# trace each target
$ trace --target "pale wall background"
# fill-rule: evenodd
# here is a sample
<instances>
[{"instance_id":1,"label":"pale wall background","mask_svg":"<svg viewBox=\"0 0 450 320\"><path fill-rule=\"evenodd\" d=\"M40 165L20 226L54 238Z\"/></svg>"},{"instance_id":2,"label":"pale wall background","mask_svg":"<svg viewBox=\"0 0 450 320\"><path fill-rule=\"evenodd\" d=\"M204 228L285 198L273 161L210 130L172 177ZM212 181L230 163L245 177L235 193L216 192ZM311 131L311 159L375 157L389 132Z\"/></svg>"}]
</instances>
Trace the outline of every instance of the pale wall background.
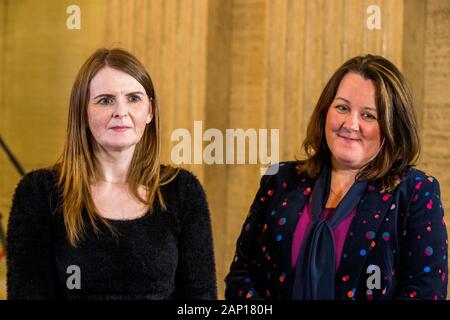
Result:
<instances>
[{"instance_id":1,"label":"pale wall background","mask_svg":"<svg viewBox=\"0 0 450 320\"><path fill-rule=\"evenodd\" d=\"M450 0L147 0L88 0L67 1L61 0L0 0L0 133L27 171L54 163L62 149L70 89L78 68L96 48L120 46L133 52L147 67L154 81L161 105L164 161L170 162L170 150L176 144L170 141L170 135L175 128L193 129L193 120L203 120L203 128L245 128L280 128L280 158L287 161L298 155L310 115L324 85L335 69L347 59L359 54L370 53L384 55L400 67L413 87L423 143L423 153L419 166L440 179L444 204L450 203L450 70ZM196 173L206 189L212 214L220 297L223 297L223 279L230 265L237 236L258 186L260 165L193 165L186 167ZM14 189L20 178L4 154L0 151L0 210L5 228ZM66 7L75 3L81 8L81 30L67 30L66 25ZM366 27L367 7L373 3L381 8L381 30L370 30ZM5 298L5 257L0 259L0 298Z\"/></svg>"}]
</instances>

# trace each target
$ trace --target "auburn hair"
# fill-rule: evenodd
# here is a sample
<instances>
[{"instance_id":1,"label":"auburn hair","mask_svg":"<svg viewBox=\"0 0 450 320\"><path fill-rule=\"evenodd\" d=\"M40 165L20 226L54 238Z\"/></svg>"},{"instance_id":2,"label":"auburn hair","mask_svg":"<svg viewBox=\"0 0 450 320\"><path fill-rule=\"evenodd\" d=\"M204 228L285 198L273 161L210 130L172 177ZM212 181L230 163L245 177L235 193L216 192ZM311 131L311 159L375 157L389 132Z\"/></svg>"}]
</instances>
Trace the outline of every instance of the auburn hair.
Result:
<instances>
[{"instance_id":1,"label":"auburn hair","mask_svg":"<svg viewBox=\"0 0 450 320\"><path fill-rule=\"evenodd\" d=\"M178 169L168 166L161 166L160 155L161 140L160 135L159 112L158 102L152 81L144 66L130 53L122 49L117 48L109 49L101 48L94 52L83 64L76 77L71 91L66 134L64 149L61 156L53 168L57 172L59 185L62 193L62 210L69 243L75 247L83 240L86 228L90 225L96 234L100 232L99 223L104 223L111 231L115 231L108 220L100 216L97 211L90 192L90 185L98 173L99 167L93 151L96 143L88 125L87 109L90 96L89 88L92 79L101 69L107 66L125 72L134 78L144 87L152 108L152 121L146 126L142 138L136 145L127 176L127 182L134 197L143 203L150 206L150 212L156 198L163 210L167 209L159 187L173 180L178 173ZM142 198L138 192L139 186L144 186L147 191L147 199Z\"/></svg>"},{"instance_id":2,"label":"auburn hair","mask_svg":"<svg viewBox=\"0 0 450 320\"><path fill-rule=\"evenodd\" d=\"M399 183L406 169L414 165L420 155L420 142L417 121L410 89L405 79L396 66L384 57L367 54L350 59L337 69L324 88L316 105L309 122L305 139L302 146L306 156L306 160L299 161L297 166L300 171L304 171L313 178L317 177L324 163L329 163L331 155L325 136L325 127L327 112L336 94L341 81L346 74L353 73L361 75L364 79L373 81L376 89L375 99L382 142L381 148L377 155L360 169L356 180L370 180L381 179L383 190L392 191Z\"/></svg>"}]
</instances>

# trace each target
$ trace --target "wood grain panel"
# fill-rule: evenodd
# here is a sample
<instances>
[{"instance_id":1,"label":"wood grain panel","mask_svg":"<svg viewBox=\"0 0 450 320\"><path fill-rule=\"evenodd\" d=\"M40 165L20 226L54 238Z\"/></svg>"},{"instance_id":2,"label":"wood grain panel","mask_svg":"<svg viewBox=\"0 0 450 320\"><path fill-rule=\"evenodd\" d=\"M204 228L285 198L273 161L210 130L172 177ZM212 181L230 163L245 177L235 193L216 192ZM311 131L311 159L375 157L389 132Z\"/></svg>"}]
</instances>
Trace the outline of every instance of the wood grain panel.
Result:
<instances>
[{"instance_id":1,"label":"wood grain panel","mask_svg":"<svg viewBox=\"0 0 450 320\"><path fill-rule=\"evenodd\" d=\"M163 160L170 163L170 151L175 143L170 140L172 130L185 127L193 133L193 120L203 120L203 130L216 127L225 135L225 129L280 129L280 159L289 160L301 155L300 148L310 116L325 83L339 65L351 57L362 53L384 54L403 70L414 91L424 145L421 165L440 180L444 204L450 201L450 175L445 170L450 164L449 126L450 92L447 88L450 80L450 6L446 0L223 0L78 0L82 17L81 30L68 30L65 26L67 6L73 1L43 0L0 1L0 133L6 140L27 170L48 165L56 159L62 147L70 88L76 73L82 62L98 47L123 47L131 51L145 64L153 79L159 99L162 119ZM212 214L219 288L219 296L223 297L223 278L227 273L242 224L258 187L260 165L204 165L184 165L199 177L207 193ZM13 191L19 179L4 155L0 152L0 211L8 212ZM368 5L378 5L381 10L381 30L369 30L366 26ZM0 262L0 299L5 271Z\"/></svg>"}]
</instances>

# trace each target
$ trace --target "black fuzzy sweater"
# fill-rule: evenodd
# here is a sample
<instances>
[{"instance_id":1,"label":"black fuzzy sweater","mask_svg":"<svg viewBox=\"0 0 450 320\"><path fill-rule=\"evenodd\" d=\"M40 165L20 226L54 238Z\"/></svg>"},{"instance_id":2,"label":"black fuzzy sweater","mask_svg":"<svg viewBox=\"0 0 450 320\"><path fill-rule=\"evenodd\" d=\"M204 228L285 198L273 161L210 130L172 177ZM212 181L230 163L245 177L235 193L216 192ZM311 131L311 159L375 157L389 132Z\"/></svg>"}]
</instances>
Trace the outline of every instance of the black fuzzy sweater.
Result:
<instances>
[{"instance_id":1,"label":"black fuzzy sweater","mask_svg":"<svg viewBox=\"0 0 450 320\"><path fill-rule=\"evenodd\" d=\"M182 170L172 182L161 188L168 210L163 212L155 203L152 213L133 220L109 220L120 235L114 236L108 228L102 225L100 234L96 235L91 228L87 228L85 240L76 248L69 245L60 207L61 201L60 190L57 186L55 172L47 170L36 170L26 175L18 185L14 197L8 226L7 241L7 285L8 299L216 299L217 295L215 267L210 218L205 194L198 180L188 171ZM73 285L78 282L73 279L78 279L79 288ZM80 268L78 272L71 268Z\"/></svg>"}]
</instances>

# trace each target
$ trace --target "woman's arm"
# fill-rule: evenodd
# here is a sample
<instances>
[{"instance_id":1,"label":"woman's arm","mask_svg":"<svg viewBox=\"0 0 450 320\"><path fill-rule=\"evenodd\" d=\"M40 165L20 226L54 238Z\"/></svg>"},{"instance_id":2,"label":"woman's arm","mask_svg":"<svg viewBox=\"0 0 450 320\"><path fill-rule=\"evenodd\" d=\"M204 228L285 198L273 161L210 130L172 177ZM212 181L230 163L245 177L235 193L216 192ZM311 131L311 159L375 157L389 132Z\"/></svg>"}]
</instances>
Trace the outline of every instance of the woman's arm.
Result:
<instances>
[{"instance_id":1,"label":"woman's arm","mask_svg":"<svg viewBox=\"0 0 450 320\"><path fill-rule=\"evenodd\" d=\"M398 280L395 297L399 299L445 299L447 294L447 279L448 275L447 252L448 243L446 227L444 221L444 211L441 199L439 184L436 179L422 174L414 182L415 191L412 198L404 232L404 237L401 241Z\"/></svg>"},{"instance_id":2,"label":"woman's arm","mask_svg":"<svg viewBox=\"0 0 450 320\"><path fill-rule=\"evenodd\" d=\"M52 247L51 215L44 187L45 175L42 171L35 171L25 176L17 186L13 199L12 207L9 218L7 236L7 289L8 299L55 299L55 265Z\"/></svg>"},{"instance_id":3,"label":"woman's arm","mask_svg":"<svg viewBox=\"0 0 450 320\"><path fill-rule=\"evenodd\" d=\"M182 180L185 200L185 205L179 241L179 257L176 283L177 299L217 299L217 292L216 275L210 215L204 190L197 179L192 174L185 172L181 172L180 175L187 175L186 180Z\"/></svg>"},{"instance_id":4,"label":"woman's arm","mask_svg":"<svg viewBox=\"0 0 450 320\"><path fill-rule=\"evenodd\" d=\"M263 299L263 294L258 291L255 277L256 271L256 266L255 257L257 245L257 238L261 231L258 227L267 210L268 201L266 201L268 193L274 186L275 175L264 175L261 180L259 189L250 208L249 213L245 221L236 245L236 250L233 261L230 268L230 272L225 279L226 285L225 298L233 300L248 299Z\"/></svg>"}]
</instances>

